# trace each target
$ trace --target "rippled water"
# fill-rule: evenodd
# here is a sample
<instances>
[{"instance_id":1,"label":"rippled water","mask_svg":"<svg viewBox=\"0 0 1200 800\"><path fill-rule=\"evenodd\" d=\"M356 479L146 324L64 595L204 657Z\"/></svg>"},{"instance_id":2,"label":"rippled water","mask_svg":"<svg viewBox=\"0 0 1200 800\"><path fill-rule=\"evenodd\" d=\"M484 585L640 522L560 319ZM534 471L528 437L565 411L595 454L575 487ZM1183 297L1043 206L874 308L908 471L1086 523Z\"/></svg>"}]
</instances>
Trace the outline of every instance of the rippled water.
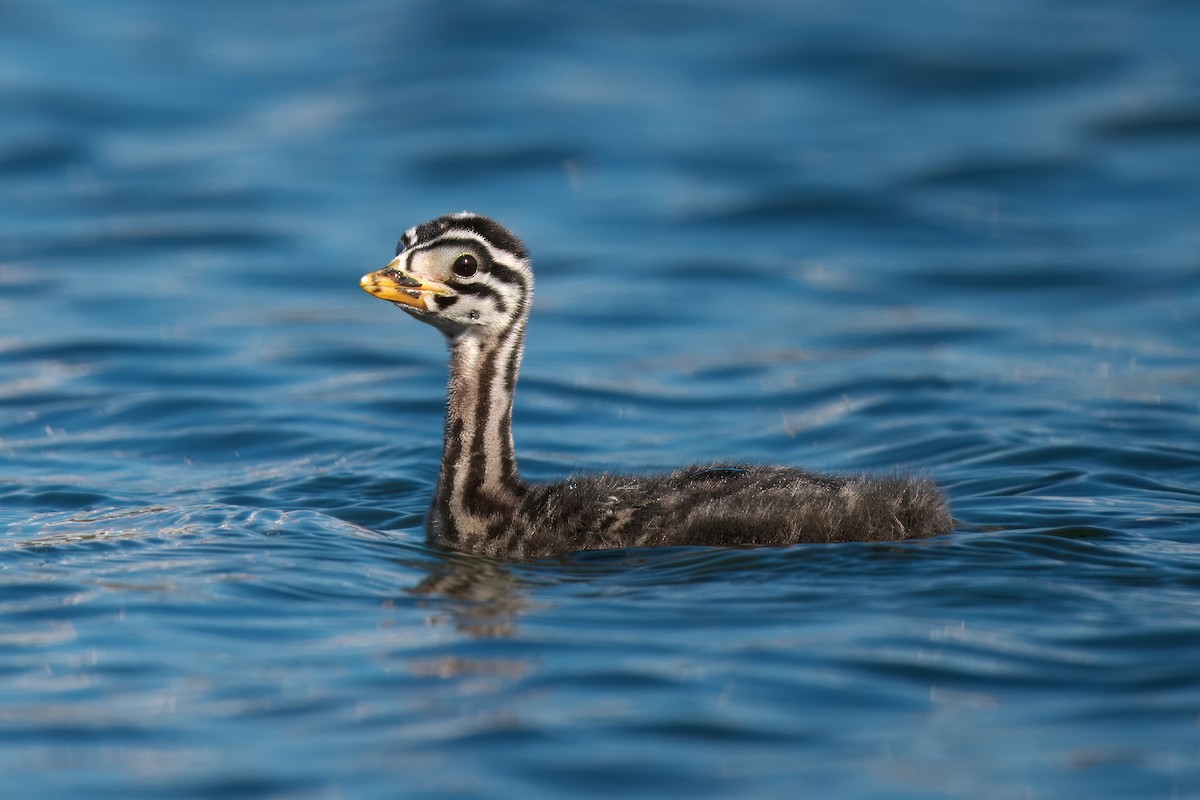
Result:
<instances>
[{"instance_id":1,"label":"rippled water","mask_svg":"<svg viewBox=\"0 0 1200 800\"><path fill-rule=\"evenodd\" d=\"M993 797L1200 797L1200 91L1199 7L1189 2L566 3L40 3L0 3L0 524L0 775L12 797ZM652 469L725 456L835 470L920 470L946 486L961 524L955 536L891 545L593 552L551 562L509 564L428 549L421 529L439 458L445 353L437 334L357 290L358 276L385 263L402 228L463 207L498 217L528 239L540 276L515 420L524 473L536 479L595 469Z\"/></svg>"}]
</instances>

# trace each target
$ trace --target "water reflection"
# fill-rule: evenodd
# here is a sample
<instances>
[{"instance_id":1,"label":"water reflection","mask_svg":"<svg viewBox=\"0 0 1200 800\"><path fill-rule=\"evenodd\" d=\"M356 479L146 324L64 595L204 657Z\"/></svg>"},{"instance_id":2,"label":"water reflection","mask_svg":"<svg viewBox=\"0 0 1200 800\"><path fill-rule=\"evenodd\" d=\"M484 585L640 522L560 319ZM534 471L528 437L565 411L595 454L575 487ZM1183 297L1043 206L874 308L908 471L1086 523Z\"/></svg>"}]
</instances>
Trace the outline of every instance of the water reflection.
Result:
<instances>
[{"instance_id":1,"label":"water reflection","mask_svg":"<svg viewBox=\"0 0 1200 800\"><path fill-rule=\"evenodd\" d=\"M516 630L516 620L519 614L534 606L512 570L503 564L481 558L458 554L450 554L445 561L438 563L418 585L408 591L414 595L446 598L447 602L437 604L438 612L430 618L433 624L452 624L459 630L471 636L481 638L499 638L512 636Z\"/></svg>"}]
</instances>

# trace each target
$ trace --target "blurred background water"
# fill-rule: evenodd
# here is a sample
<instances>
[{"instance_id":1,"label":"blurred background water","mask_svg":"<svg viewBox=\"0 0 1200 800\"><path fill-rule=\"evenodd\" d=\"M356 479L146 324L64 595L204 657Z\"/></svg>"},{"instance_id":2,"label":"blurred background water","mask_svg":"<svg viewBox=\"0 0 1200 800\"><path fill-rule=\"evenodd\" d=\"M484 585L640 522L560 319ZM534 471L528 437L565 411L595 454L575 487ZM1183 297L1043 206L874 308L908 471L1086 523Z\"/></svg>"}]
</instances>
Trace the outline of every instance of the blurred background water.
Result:
<instances>
[{"instance_id":1,"label":"blurred background water","mask_svg":"<svg viewBox=\"0 0 1200 800\"><path fill-rule=\"evenodd\" d=\"M756 797L1200 797L1200 117L1200 6L1183 0L814 2L287 2L3 1L0 23L0 795L25 798ZM421 527L439 456L446 353L437 334L358 290L357 277L386 263L403 228L464 207L499 218L528 240L540 278L514 423L524 472L533 479L730 457L838 470L922 471L947 486L961 529L952 537L893 545L599 552L544 563L502 564L426 548Z\"/></svg>"}]
</instances>

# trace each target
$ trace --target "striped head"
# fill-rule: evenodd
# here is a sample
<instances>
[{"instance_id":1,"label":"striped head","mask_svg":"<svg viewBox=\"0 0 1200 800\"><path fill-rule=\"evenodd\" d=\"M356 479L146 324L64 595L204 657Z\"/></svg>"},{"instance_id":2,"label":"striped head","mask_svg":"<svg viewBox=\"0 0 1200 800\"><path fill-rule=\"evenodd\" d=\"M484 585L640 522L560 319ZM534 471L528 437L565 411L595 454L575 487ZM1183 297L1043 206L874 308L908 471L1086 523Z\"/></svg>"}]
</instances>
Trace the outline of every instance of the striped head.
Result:
<instances>
[{"instance_id":1,"label":"striped head","mask_svg":"<svg viewBox=\"0 0 1200 800\"><path fill-rule=\"evenodd\" d=\"M392 302L413 316L436 327L452 339L468 334L496 336L526 319L532 294L533 276L527 251L523 243L504 227L489 218L468 212L442 216L407 230L397 244L396 256L386 267L362 277L360 286L372 295Z\"/></svg>"}]
</instances>

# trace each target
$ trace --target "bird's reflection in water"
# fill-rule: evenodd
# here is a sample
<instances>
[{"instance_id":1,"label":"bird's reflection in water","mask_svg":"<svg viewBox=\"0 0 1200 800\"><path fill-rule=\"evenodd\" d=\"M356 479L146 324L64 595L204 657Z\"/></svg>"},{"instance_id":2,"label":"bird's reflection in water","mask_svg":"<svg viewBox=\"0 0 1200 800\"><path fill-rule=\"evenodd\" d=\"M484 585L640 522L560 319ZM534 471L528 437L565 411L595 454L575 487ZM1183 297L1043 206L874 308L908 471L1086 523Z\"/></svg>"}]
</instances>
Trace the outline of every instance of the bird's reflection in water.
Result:
<instances>
[{"instance_id":1,"label":"bird's reflection in water","mask_svg":"<svg viewBox=\"0 0 1200 800\"><path fill-rule=\"evenodd\" d=\"M418 585L408 590L410 594L446 599L435 604L439 612L429 617L432 624L453 623L458 630L477 638L507 638L516 631L516 620L519 614L533 606L518 577L505 564L468 555L452 554L443 561L432 566L427 563L422 567L430 573Z\"/></svg>"}]
</instances>

